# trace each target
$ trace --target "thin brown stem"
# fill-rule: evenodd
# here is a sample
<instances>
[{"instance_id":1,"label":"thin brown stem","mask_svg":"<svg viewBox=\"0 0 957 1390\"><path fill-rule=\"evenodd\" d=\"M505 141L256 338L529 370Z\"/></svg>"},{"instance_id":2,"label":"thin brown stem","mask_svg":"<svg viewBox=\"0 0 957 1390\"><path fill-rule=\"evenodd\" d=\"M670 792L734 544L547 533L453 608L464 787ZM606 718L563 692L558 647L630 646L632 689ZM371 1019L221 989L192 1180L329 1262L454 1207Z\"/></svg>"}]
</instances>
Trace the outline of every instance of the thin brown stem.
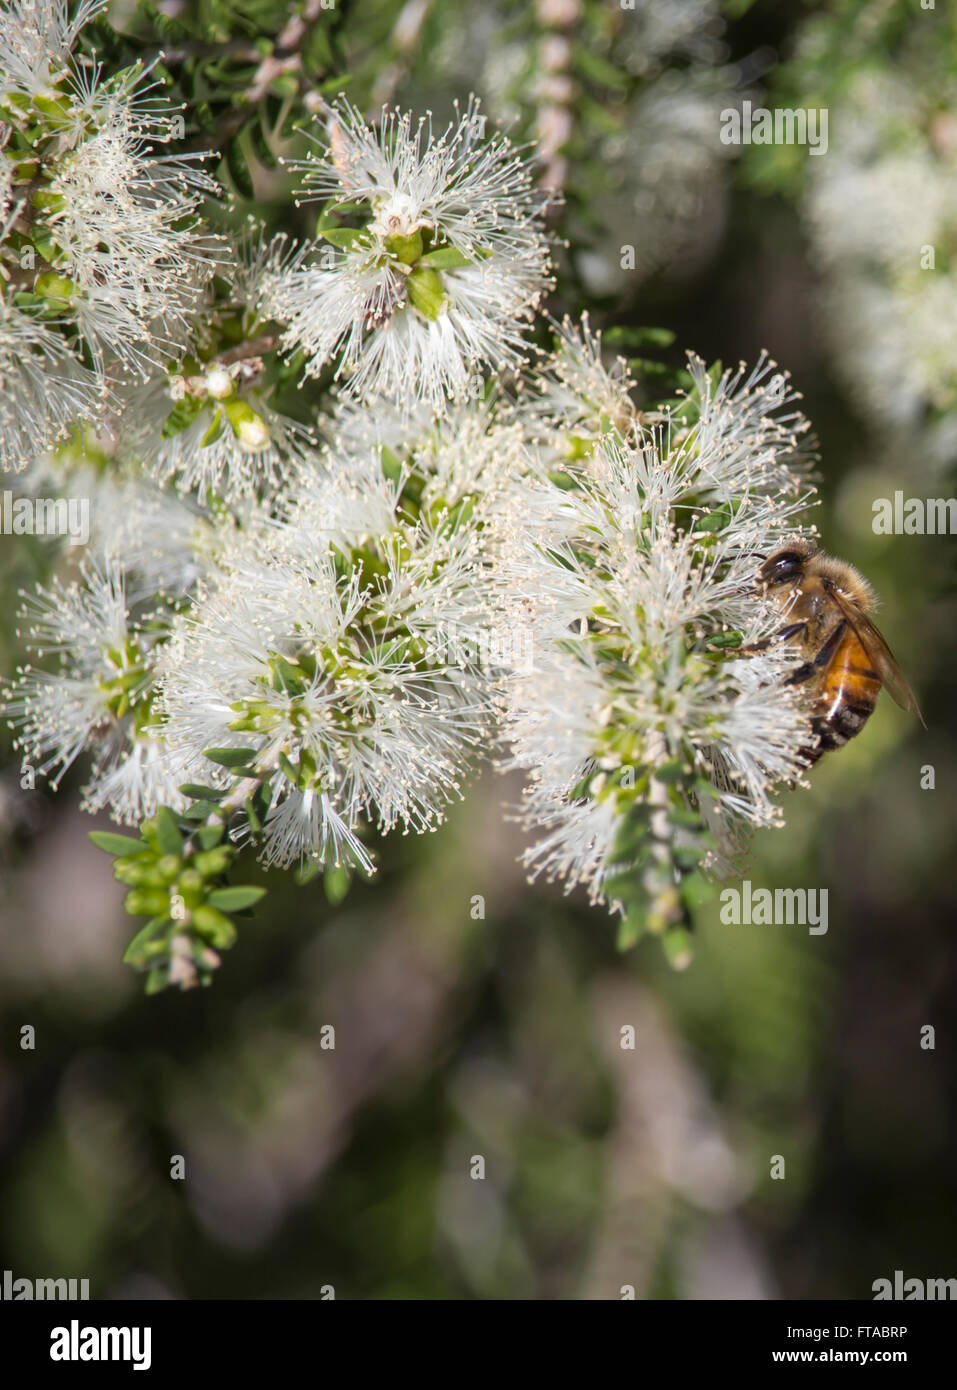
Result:
<instances>
[{"instance_id":1,"label":"thin brown stem","mask_svg":"<svg viewBox=\"0 0 957 1390\"><path fill-rule=\"evenodd\" d=\"M278 343L279 337L278 333L267 333L248 340L225 352L218 355L216 361L224 365L261 356L275 349Z\"/></svg>"}]
</instances>

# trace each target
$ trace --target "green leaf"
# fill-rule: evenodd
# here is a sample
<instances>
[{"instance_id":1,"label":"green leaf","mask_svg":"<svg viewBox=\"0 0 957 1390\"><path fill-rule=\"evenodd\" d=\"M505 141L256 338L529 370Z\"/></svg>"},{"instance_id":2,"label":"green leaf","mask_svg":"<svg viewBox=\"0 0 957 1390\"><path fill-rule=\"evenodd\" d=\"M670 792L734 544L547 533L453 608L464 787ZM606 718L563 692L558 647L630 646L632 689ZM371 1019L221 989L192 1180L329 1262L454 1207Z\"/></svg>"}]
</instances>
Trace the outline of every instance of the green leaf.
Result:
<instances>
[{"instance_id":1,"label":"green leaf","mask_svg":"<svg viewBox=\"0 0 957 1390\"><path fill-rule=\"evenodd\" d=\"M203 825L196 832L196 837L202 851L210 850L219 844L224 834L224 825Z\"/></svg>"},{"instance_id":2,"label":"green leaf","mask_svg":"<svg viewBox=\"0 0 957 1390\"><path fill-rule=\"evenodd\" d=\"M686 772L685 764L678 760L669 760L655 767L653 771L654 778L660 782L674 784L681 781Z\"/></svg>"},{"instance_id":3,"label":"green leaf","mask_svg":"<svg viewBox=\"0 0 957 1390\"><path fill-rule=\"evenodd\" d=\"M150 995L158 993L167 987L169 980L169 968L166 964L153 967L148 976L145 987L145 994Z\"/></svg>"},{"instance_id":4,"label":"green leaf","mask_svg":"<svg viewBox=\"0 0 957 1390\"><path fill-rule=\"evenodd\" d=\"M256 756L256 750L249 748L211 748L204 751L204 756L215 763L231 769L247 766Z\"/></svg>"},{"instance_id":5,"label":"green leaf","mask_svg":"<svg viewBox=\"0 0 957 1390\"><path fill-rule=\"evenodd\" d=\"M324 887L327 899L332 906L338 906L345 898L351 886L352 874L350 869L345 865L326 867L324 875Z\"/></svg>"},{"instance_id":6,"label":"green leaf","mask_svg":"<svg viewBox=\"0 0 957 1390\"><path fill-rule=\"evenodd\" d=\"M248 166L246 155L239 134L227 144L225 155L225 161L231 179L238 193L247 200L253 199L255 195L253 181Z\"/></svg>"},{"instance_id":7,"label":"green leaf","mask_svg":"<svg viewBox=\"0 0 957 1390\"><path fill-rule=\"evenodd\" d=\"M180 813L182 819L191 823L205 821L209 816L219 813L220 809L215 803L204 801L196 801Z\"/></svg>"},{"instance_id":8,"label":"green leaf","mask_svg":"<svg viewBox=\"0 0 957 1390\"><path fill-rule=\"evenodd\" d=\"M140 853L148 848L141 839L134 839L130 837L110 832L94 831L89 833L89 838L100 849L116 857L126 857Z\"/></svg>"},{"instance_id":9,"label":"green leaf","mask_svg":"<svg viewBox=\"0 0 957 1390\"><path fill-rule=\"evenodd\" d=\"M692 911L699 909L710 902L716 897L718 890L717 885L706 878L698 870L694 870L683 877L679 886L679 890L683 903Z\"/></svg>"},{"instance_id":10,"label":"green leaf","mask_svg":"<svg viewBox=\"0 0 957 1390\"><path fill-rule=\"evenodd\" d=\"M199 397L185 396L176 403L162 426L161 437L165 439L174 437L186 429L197 417L203 406L203 402Z\"/></svg>"},{"instance_id":11,"label":"green leaf","mask_svg":"<svg viewBox=\"0 0 957 1390\"><path fill-rule=\"evenodd\" d=\"M209 426L203 435L200 444L200 448L205 448L216 442L223 434L225 427L225 422L223 414L218 408Z\"/></svg>"},{"instance_id":12,"label":"green leaf","mask_svg":"<svg viewBox=\"0 0 957 1390\"><path fill-rule=\"evenodd\" d=\"M666 932L662 939L662 944L666 957L674 970L682 970L687 968L693 960L694 952L692 937L688 930L682 927L677 927Z\"/></svg>"},{"instance_id":13,"label":"green leaf","mask_svg":"<svg viewBox=\"0 0 957 1390\"><path fill-rule=\"evenodd\" d=\"M264 167L271 169L277 167L277 159L269 145L260 119L256 119L249 124L250 137L253 149L257 157Z\"/></svg>"},{"instance_id":14,"label":"green leaf","mask_svg":"<svg viewBox=\"0 0 957 1390\"><path fill-rule=\"evenodd\" d=\"M582 74L600 86L615 91L624 91L628 85L628 77L626 73L590 48L587 43L578 43L575 48L574 54L576 65Z\"/></svg>"},{"instance_id":15,"label":"green leaf","mask_svg":"<svg viewBox=\"0 0 957 1390\"><path fill-rule=\"evenodd\" d=\"M301 864L294 872L294 881L300 886L304 886L314 879L323 869L322 860L314 859Z\"/></svg>"},{"instance_id":16,"label":"green leaf","mask_svg":"<svg viewBox=\"0 0 957 1390\"><path fill-rule=\"evenodd\" d=\"M418 263L428 266L436 270L452 269L470 265L474 263L455 247L448 246L433 250L421 256Z\"/></svg>"},{"instance_id":17,"label":"green leaf","mask_svg":"<svg viewBox=\"0 0 957 1390\"><path fill-rule=\"evenodd\" d=\"M671 329L648 327L631 327L624 324L606 329L603 334L603 345L610 348L621 347L632 350L651 346L660 347L670 346L675 340L676 335Z\"/></svg>"},{"instance_id":18,"label":"green leaf","mask_svg":"<svg viewBox=\"0 0 957 1390\"><path fill-rule=\"evenodd\" d=\"M45 230L36 230L31 235L31 241L40 256L46 261L53 264L60 253L60 248L54 237Z\"/></svg>"},{"instance_id":19,"label":"green leaf","mask_svg":"<svg viewBox=\"0 0 957 1390\"><path fill-rule=\"evenodd\" d=\"M123 963L131 965L145 965L144 948L152 942L157 933L170 919L166 916L159 915L152 918L136 935L129 944L123 957ZM162 949L161 943L156 943L157 947Z\"/></svg>"},{"instance_id":20,"label":"green leaf","mask_svg":"<svg viewBox=\"0 0 957 1390\"><path fill-rule=\"evenodd\" d=\"M163 854L179 857L182 853L183 846L182 837L173 813L168 807L162 806L157 810L154 818L159 846Z\"/></svg>"},{"instance_id":21,"label":"green leaf","mask_svg":"<svg viewBox=\"0 0 957 1390\"><path fill-rule=\"evenodd\" d=\"M258 902L265 896L267 889L263 887L251 886L234 886L216 890L209 895L207 902L212 907L228 913L241 911L252 906Z\"/></svg>"},{"instance_id":22,"label":"green leaf","mask_svg":"<svg viewBox=\"0 0 957 1390\"><path fill-rule=\"evenodd\" d=\"M668 377L672 375L673 369L667 364L643 357L629 356L626 361L630 370L637 374L655 377Z\"/></svg>"},{"instance_id":23,"label":"green leaf","mask_svg":"<svg viewBox=\"0 0 957 1390\"><path fill-rule=\"evenodd\" d=\"M183 795L195 800L201 799L211 801L220 800L225 794L225 790L200 784L186 783L177 788Z\"/></svg>"},{"instance_id":24,"label":"green leaf","mask_svg":"<svg viewBox=\"0 0 957 1390\"><path fill-rule=\"evenodd\" d=\"M321 230L322 237L333 245L341 249L350 249L363 232L363 228L335 227L328 227Z\"/></svg>"},{"instance_id":25,"label":"green leaf","mask_svg":"<svg viewBox=\"0 0 957 1390\"><path fill-rule=\"evenodd\" d=\"M624 951L633 948L644 934L644 925L642 913L633 907L619 923L616 943L618 951Z\"/></svg>"}]
</instances>

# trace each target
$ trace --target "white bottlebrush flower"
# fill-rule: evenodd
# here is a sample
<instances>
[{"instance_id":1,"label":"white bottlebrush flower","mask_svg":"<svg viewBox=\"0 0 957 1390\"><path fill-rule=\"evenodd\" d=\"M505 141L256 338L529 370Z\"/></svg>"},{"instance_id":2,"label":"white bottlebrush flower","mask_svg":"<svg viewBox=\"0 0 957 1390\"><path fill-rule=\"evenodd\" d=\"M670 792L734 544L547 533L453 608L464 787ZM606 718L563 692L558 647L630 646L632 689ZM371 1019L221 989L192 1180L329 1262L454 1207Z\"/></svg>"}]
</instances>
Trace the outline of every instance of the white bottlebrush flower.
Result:
<instances>
[{"instance_id":1,"label":"white bottlebrush flower","mask_svg":"<svg viewBox=\"0 0 957 1390\"><path fill-rule=\"evenodd\" d=\"M899 34L893 14L877 0L861 5L860 22L849 35L833 16L822 12L800 31L796 60L805 68L812 63L821 75L820 99L830 111L831 130L840 132L826 158L809 160L803 207L812 256L822 268L820 312L835 360L865 420L876 420L888 449L894 453L920 430L919 454L939 467L950 467L957 430L957 365L952 345L957 283L946 252L957 236L957 130L953 115L957 89L951 58L955 27L951 10L928 12L927 22ZM832 73L832 54L840 49L846 64Z\"/></svg>"},{"instance_id":2,"label":"white bottlebrush flower","mask_svg":"<svg viewBox=\"0 0 957 1390\"><path fill-rule=\"evenodd\" d=\"M27 467L39 451L67 433L74 420L91 417L103 403L105 388L94 372L87 369L73 354L66 340L51 326L7 303L0 281L0 471L17 473Z\"/></svg>"},{"instance_id":3,"label":"white bottlebrush flower","mask_svg":"<svg viewBox=\"0 0 957 1390\"><path fill-rule=\"evenodd\" d=\"M134 602L157 594L174 599L188 594L212 561L231 525L226 521L215 521L190 501L160 488L151 478L125 466L117 456L117 440L106 433L96 435L90 429L77 433L70 442L38 458L32 467L17 479L19 495L66 498L78 517L83 507L89 528L86 553L101 571L111 564L123 570L126 596Z\"/></svg>"},{"instance_id":4,"label":"white bottlebrush flower","mask_svg":"<svg viewBox=\"0 0 957 1390\"><path fill-rule=\"evenodd\" d=\"M219 394L218 375L227 373L214 366L211 370L189 378L188 393L197 410L187 424L170 434L174 406L184 399L181 374L161 375L131 397L135 407L132 423L124 436L124 453L141 461L146 471L162 485L173 483L181 493L194 493L202 505L210 494L229 502L259 494L272 495L298 468L315 468L317 437L310 427L273 409L267 394L256 385L245 387L241 370L232 374L228 391Z\"/></svg>"},{"instance_id":5,"label":"white bottlebrush flower","mask_svg":"<svg viewBox=\"0 0 957 1390\"><path fill-rule=\"evenodd\" d=\"M180 343L217 259L213 240L197 236L196 213L204 195L216 191L216 184L201 170L201 156L172 157L156 154L151 147L157 136L157 107L130 81L98 88L83 136L51 158L45 187L46 225L58 251L55 271L75 287L70 299L82 335L101 364L112 356L144 377Z\"/></svg>"},{"instance_id":6,"label":"white bottlebrush flower","mask_svg":"<svg viewBox=\"0 0 957 1390\"><path fill-rule=\"evenodd\" d=\"M165 631L166 615L154 611L137 620L131 614L122 570L110 561L102 567L85 564L78 580L67 584L58 579L25 598L22 613L27 644L37 661L55 659L55 670L27 664L4 689L0 707L17 734L15 745L37 774L50 777L53 788L82 753L92 756L92 772L83 792L83 803L89 810L108 809L115 819L132 823L154 810L159 800L175 805L184 804L165 752L149 730L156 648Z\"/></svg>"},{"instance_id":7,"label":"white bottlebrush flower","mask_svg":"<svg viewBox=\"0 0 957 1390\"><path fill-rule=\"evenodd\" d=\"M282 865L301 860L370 863L359 836L361 824L426 831L439 822L447 802L458 793L474 750L491 739L493 707L492 663L488 649L487 558L483 543L491 516L500 508L523 443L515 423L499 421L493 405L470 405L440 420L420 419L417 431L373 410L364 420L358 406L338 410L318 469L304 469L274 510L236 538L191 610L178 618L162 662L161 732L195 781L230 785L230 777L203 757L206 748L243 748L265 787L260 840L265 861Z\"/></svg>"},{"instance_id":8,"label":"white bottlebrush flower","mask_svg":"<svg viewBox=\"0 0 957 1390\"><path fill-rule=\"evenodd\" d=\"M116 382L134 373L142 378L161 367L186 334L204 287L221 257L217 238L198 231L198 206L218 186L202 170L203 155L170 156L162 153L180 113L159 97L139 65L107 78L96 63L82 65L69 51L81 26L100 7L85 3L70 21L65 4L39 0L0 8L0 368L4 400L0 446L3 466L19 468L101 410Z\"/></svg>"},{"instance_id":9,"label":"white bottlebrush flower","mask_svg":"<svg viewBox=\"0 0 957 1390\"><path fill-rule=\"evenodd\" d=\"M14 92L34 96L48 96L55 83L59 81L80 31L100 11L106 7L108 0L82 0L74 7L67 0L5 0L0 7L0 96Z\"/></svg>"},{"instance_id":10,"label":"white bottlebrush flower","mask_svg":"<svg viewBox=\"0 0 957 1390\"><path fill-rule=\"evenodd\" d=\"M513 763L528 773L523 819L542 836L525 857L532 871L586 885L591 897L627 914L635 909L642 889L653 930L682 922L681 876L709 856L713 867L734 847L738 826L778 824L775 789L800 776L810 737L809 714L801 696L783 682L800 658L795 649L775 643L750 655L731 655L724 643L755 644L780 629L780 617L757 590L758 558L801 530L797 519L813 492L803 476L803 418L789 407L795 398L785 377L763 358L753 372L726 373L718 382L692 357L693 390L686 407L658 429L637 424L626 436L610 429L567 465L567 486L555 487L551 455L514 490L510 512L504 514L495 576L502 620L508 626L519 614L531 626L533 666L505 676L502 704Z\"/></svg>"},{"instance_id":11,"label":"white bottlebrush flower","mask_svg":"<svg viewBox=\"0 0 957 1390\"><path fill-rule=\"evenodd\" d=\"M307 537L289 535L268 560L255 542L237 548L212 590L177 623L163 663L162 733L195 780L225 779L202 755L207 748L244 747L268 791L261 849L265 862L283 865L318 858L369 866L359 835L360 823L373 821L385 832L398 824L420 831L434 827L449 799L458 794L469 753L482 728L483 707L465 673L426 653L426 638L436 623L436 608L452 581L434 576L435 548L411 559L396 543L378 548L384 572L365 579L357 564L346 567L314 536L312 560L306 559ZM291 531L302 518L292 518L285 529Z\"/></svg>"},{"instance_id":12,"label":"white bottlebrush flower","mask_svg":"<svg viewBox=\"0 0 957 1390\"><path fill-rule=\"evenodd\" d=\"M311 427L273 408L272 392L265 355L275 348L275 333L265 331L258 307L263 282L281 271L297 254L283 234L267 240L253 230L243 239L231 266L221 268L216 280L206 291L192 334L169 368L156 374L145 386L131 390L124 403L131 422L123 427L124 456L140 463L162 485L172 482L182 493L195 493L201 505L209 495L232 505L243 499L271 497L295 471L308 472L316 468L317 435Z\"/></svg>"},{"instance_id":13,"label":"white bottlebrush flower","mask_svg":"<svg viewBox=\"0 0 957 1390\"><path fill-rule=\"evenodd\" d=\"M344 101L329 116L326 150L302 165L306 194L325 201L331 214L344 202L361 207L361 225L350 228L330 226L327 235L263 287L263 310L286 325L284 347L307 353L309 371L316 373L338 355L337 373L347 394L363 398L381 395L410 408L422 400L434 405L475 390L483 372L517 364L525 357L524 329L547 284L548 250L541 222L546 199L532 185L532 164L498 132L486 138L486 120L474 100L445 131L435 134L429 117L414 123L409 113L388 112L377 128L369 125Z\"/></svg>"},{"instance_id":14,"label":"white bottlebrush flower","mask_svg":"<svg viewBox=\"0 0 957 1390\"><path fill-rule=\"evenodd\" d=\"M586 313L576 326L566 317L559 329L556 348L529 380L523 383L514 410L531 442L549 449L557 462L582 456L583 448L614 430L628 436L639 419L633 395L635 384L622 357L607 366L603 358L601 334L593 331Z\"/></svg>"}]
</instances>

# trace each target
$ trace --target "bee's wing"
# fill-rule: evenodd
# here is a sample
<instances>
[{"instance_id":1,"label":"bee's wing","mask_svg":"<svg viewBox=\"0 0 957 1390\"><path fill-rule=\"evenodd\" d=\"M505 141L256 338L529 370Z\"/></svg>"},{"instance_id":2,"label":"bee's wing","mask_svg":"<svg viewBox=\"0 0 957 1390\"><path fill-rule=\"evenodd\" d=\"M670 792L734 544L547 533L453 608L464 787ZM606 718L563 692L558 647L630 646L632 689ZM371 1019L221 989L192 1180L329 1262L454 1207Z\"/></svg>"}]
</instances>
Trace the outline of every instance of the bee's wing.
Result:
<instances>
[{"instance_id":1,"label":"bee's wing","mask_svg":"<svg viewBox=\"0 0 957 1390\"><path fill-rule=\"evenodd\" d=\"M915 696L884 639L874 624L865 616L858 611L832 583L827 582L828 594L838 607L866 651L875 671L897 704L903 709L913 711L926 729L925 723Z\"/></svg>"}]
</instances>

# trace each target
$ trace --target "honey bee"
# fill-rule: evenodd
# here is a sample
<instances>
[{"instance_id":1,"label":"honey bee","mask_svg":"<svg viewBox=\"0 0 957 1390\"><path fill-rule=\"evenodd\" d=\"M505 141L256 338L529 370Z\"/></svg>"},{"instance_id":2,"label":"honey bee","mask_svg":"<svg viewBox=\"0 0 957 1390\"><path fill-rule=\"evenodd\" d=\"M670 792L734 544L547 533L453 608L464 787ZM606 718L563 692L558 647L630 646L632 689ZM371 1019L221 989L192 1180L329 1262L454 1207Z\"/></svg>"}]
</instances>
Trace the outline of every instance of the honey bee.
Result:
<instances>
[{"instance_id":1,"label":"honey bee","mask_svg":"<svg viewBox=\"0 0 957 1390\"><path fill-rule=\"evenodd\" d=\"M793 640L806 658L786 683L807 686L814 694L813 732L817 735L817 745L804 751L809 767L825 753L841 747L859 733L874 710L882 685L901 708L913 711L926 727L914 695L883 638L868 616L877 604L872 587L850 564L818 552L812 543L799 539L767 557L758 572L762 588L783 610L789 622L771 640Z\"/></svg>"}]
</instances>

